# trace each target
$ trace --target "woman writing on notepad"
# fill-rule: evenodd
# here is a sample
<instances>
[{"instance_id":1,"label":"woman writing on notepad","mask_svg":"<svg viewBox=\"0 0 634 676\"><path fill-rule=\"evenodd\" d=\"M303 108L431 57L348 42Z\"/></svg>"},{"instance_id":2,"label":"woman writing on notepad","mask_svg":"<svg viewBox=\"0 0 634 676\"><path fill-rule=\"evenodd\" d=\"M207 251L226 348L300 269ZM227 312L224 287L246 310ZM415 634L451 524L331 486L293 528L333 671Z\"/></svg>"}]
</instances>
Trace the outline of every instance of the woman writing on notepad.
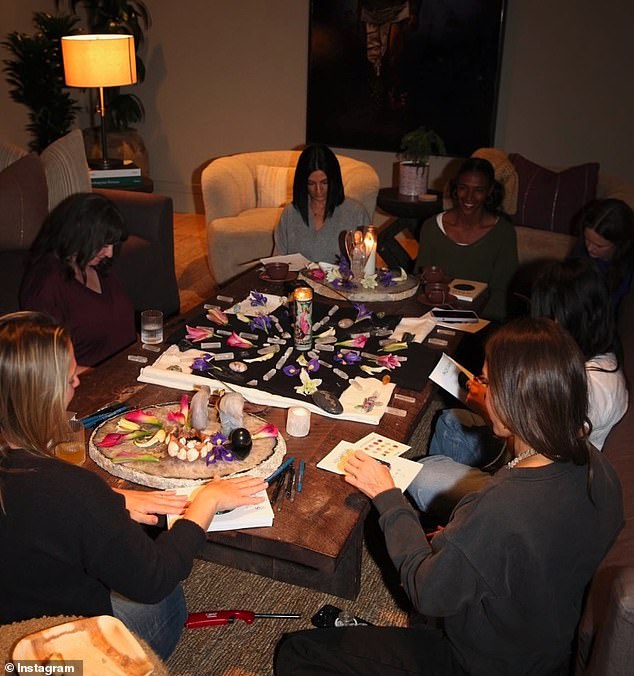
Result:
<instances>
[{"instance_id":1,"label":"woman writing on notepad","mask_svg":"<svg viewBox=\"0 0 634 676\"><path fill-rule=\"evenodd\" d=\"M274 255L300 253L311 261L335 263L345 250L342 246L342 238L347 230L354 230L369 225L370 219L364 207L354 199L345 197L340 165L334 153L326 145L314 144L305 148L299 156L294 177L292 203L285 207L274 233L275 246Z\"/></svg>"},{"instance_id":2,"label":"woman writing on notepad","mask_svg":"<svg viewBox=\"0 0 634 676\"><path fill-rule=\"evenodd\" d=\"M210 481L185 509L172 528L153 541L129 515L122 496L114 493L98 474L55 458L55 446L66 437L68 423L65 412L79 383L72 342L65 330L40 313L22 312L0 317L0 541L0 625L42 616L71 615L85 616L114 615L148 643L163 658L169 657L182 631L186 614L184 597L179 582L190 574L193 558L206 538L206 531L216 511L259 502L255 494L267 486L260 478Z\"/></svg>"},{"instance_id":3,"label":"woman writing on notepad","mask_svg":"<svg viewBox=\"0 0 634 676\"><path fill-rule=\"evenodd\" d=\"M324 673L377 675L394 674L494 676L567 673L586 586L622 526L623 510L619 480L609 462L588 443L586 422L588 402L584 357L572 338L551 319L523 319L500 328L488 342L482 381L487 383L486 407L496 435L515 438L514 458L483 489L462 499L445 528L428 542L417 514L393 482L389 469L359 451L344 466L346 480L373 500L389 554L414 610L410 627L348 627L304 631L289 635L280 643L276 666L278 676Z\"/></svg>"},{"instance_id":4,"label":"woman writing on notepad","mask_svg":"<svg viewBox=\"0 0 634 676\"><path fill-rule=\"evenodd\" d=\"M456 177L450 184L450 194L454 204L453 208L427 220L422 225L419 242L419 252L415 267L416 272L428 266L440 266L449 279L459 278L483 282L488 285L489 298L481 314L485 318L499 321L505 319L507 289L518 263L515 231L511 223L499 210L503 195L503 187L496 181L493 167L486 159L470 158L463 163Z\"/></svg>"}]
</instances>

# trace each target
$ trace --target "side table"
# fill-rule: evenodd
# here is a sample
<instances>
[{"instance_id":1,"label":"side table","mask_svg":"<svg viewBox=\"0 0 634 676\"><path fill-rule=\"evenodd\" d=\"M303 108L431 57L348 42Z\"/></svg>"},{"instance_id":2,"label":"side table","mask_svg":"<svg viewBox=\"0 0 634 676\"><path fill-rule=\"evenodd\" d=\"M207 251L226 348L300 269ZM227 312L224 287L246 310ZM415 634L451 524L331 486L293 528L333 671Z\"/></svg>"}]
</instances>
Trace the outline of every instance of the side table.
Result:
<instances>
[{"instance_id":1,"label":"side table","mask_svg":"<svg viewBox=\"0 0 634 676\"><path fill-rule=\"evenodd\" d=\"M415 261L397 240L397 235L406 230L418 243L422 222L443 210L442 192L430 190L429 192L436 195L436 199L432 201L422 201L416 196L403 195L398 192L398 188L380 188L377 198L377 206L384 211L396 217L395 221L389 222L378 229L378 238L377 251L382 258L389 267L402 267L406 272L412 273Z\"/></svg>"}]
</instances>

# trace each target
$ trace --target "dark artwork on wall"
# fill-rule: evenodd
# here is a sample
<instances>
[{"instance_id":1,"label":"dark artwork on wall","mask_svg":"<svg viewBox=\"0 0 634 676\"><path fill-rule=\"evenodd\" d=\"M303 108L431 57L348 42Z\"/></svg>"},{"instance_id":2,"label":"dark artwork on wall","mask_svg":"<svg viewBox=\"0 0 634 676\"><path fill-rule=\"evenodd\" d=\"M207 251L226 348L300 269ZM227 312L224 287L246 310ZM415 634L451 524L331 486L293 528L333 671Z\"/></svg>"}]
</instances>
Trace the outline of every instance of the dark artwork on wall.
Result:
<instances>
[{"instance_id":1,"label":"dark artwork on wall","mask_svg":"<svg viewBox=\"0 0 634 676\"><path fill-rule=\"evenodd\" d=\"M443 138L449 155L468 156L477 148L493 144L503 32L504 0L311 0L307 122L307 140L332 146L398 152L403 134L420 126L431 128Z\"/></svg>"}]
</instances>

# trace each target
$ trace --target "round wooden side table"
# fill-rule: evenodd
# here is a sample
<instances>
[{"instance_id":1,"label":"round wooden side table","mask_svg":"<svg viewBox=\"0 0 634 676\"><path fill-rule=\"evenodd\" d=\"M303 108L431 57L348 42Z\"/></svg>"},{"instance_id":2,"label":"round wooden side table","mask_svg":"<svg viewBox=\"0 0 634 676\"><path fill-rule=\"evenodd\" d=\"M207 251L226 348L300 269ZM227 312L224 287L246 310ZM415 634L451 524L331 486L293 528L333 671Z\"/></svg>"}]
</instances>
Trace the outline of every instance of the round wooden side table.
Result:
<instances>
[{"instance_id":1,"label":"round wooden side table","mask_svg":"<svg viewBox=\"0 0 634 676\"><path fill-rule=\"evenodd\" d=\"M422 222L428 218L442 211L443 207L442 195L440 191L429 190L429 194L437 195L434 201L422 201L416 196L403 195L398 192L398 188L380 188L377 197L377 207L396 218L392 221L389 221L378 229L378 241L377 250L379 254L390 268L402 267L410 274L413 270L416 256L412 257L398 241L397 236L405 230L418 242Z\"/></svg>"}]
</instances>

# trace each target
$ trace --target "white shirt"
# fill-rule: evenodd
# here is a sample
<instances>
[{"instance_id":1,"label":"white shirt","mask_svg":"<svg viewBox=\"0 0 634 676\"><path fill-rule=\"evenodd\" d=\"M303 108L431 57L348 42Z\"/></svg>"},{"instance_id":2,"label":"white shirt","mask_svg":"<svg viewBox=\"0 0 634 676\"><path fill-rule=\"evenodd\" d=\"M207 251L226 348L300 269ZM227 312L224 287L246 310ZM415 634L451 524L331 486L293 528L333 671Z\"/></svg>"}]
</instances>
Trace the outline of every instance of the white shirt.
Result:
<instances>
[{"instance_id":1,"label":"white shirt","mask_svg":"<svg viewBox=\"0 0 634 676\"><path fill-rule=\"evenodd\" d=\"M588 406L588 416L592 424L592 431L588 439L598 450L602 450L606 438L611 429L623 416L627 410L629 398L624 375L621 369L615 371L616 359L614 354L610 353L596 356L585 363L588 380L589 399Z\"/></svg>"}]
</instances>

